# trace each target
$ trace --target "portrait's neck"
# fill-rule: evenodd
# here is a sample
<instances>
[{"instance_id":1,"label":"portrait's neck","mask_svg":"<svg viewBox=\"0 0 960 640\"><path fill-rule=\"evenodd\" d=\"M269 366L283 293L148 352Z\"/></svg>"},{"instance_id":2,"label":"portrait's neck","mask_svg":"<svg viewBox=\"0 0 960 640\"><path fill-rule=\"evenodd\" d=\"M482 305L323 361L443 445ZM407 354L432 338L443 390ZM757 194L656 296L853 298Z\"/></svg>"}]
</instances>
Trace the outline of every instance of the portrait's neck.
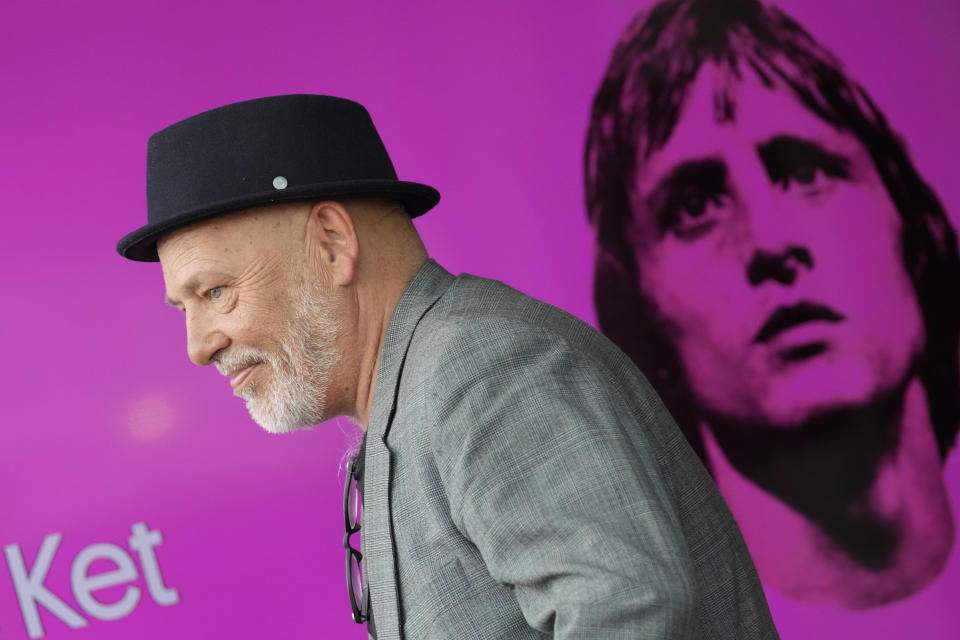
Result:
<instances>
[{"instance_id":1,"label":"portrait's neck","mask_svg":"<svg viewBox=\"0 0 960 640\"><path fill-rule=\"evenodd\" d=\"M953 544L954 527L924 386L913 376L895 402L866 409L857 416L848 411L838 418L865 423L851 428L849 436L837 435L847 425L820 423L811 438L802 427L776 440L778 446L753 447L748 453L734 452L704 424L702 430L707 458L718 485L739 524L763 581L793 599L814 604L826 604L851 609L865 609L908 597L936 579L945 564Z\"/></svg>"}]
</instances>

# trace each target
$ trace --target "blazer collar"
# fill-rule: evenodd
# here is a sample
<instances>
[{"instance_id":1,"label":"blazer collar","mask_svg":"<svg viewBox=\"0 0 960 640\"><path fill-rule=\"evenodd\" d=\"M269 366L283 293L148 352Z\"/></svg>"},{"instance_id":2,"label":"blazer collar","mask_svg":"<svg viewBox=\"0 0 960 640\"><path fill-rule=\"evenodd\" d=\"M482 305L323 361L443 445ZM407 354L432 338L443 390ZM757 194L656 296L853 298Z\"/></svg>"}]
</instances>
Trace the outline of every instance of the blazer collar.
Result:
<instances>
[{"instance_id":1,"label":"blazer collar","mask_svg":"<svg viewBox=\"0 0 960 640\"><path fill-rule=\"evenodd\" d=\"M392 457L386 440L393 418L403 366L410 343L419 321L444 293L455 278L431 259L423 265L408 286L395 309L385 337L379 364L370 419L367 428L365 450L364 506L362 528L364 573L370 590L370 608L378 640L388 640L402 637L402 633L390 508L390 487Z\"/></svg>"},{"instance_id":2,"label":"blazer collar","mask_svg":"<svg viewBox=\"0 0 960 640\"><path fill-rule=\"evenodd\" d=\"M427 259L407 287L394 312L384 340L378 371L368 430L368 437L385 441L396 403L399 379L406 353L417 325L423 316L443 294L456 278L432 259Z\"/></svg>"}]
</instances>

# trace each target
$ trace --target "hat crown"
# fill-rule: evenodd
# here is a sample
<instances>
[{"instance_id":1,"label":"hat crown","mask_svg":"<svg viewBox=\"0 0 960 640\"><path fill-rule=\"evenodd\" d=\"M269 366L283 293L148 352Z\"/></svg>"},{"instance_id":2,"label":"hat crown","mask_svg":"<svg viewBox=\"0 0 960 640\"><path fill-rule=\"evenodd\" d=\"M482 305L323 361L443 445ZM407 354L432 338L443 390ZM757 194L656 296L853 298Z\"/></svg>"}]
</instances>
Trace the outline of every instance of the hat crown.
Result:
<instances>
[{"instance_id":1,"label":"hat crown","mask_svg":"<svg viewBox=\"0 0 960 640\"><path fill-rule=\"evenodd\" d=\"M276 190L275 178L284 177L286 189L311 184L368 179L397 179L394 167L366 109L358 103L340 98L316 95L287 95L250 100L209 110L176 123L152 135L148 144L147 179L148 222L154 223L191 208L199 202L217 203L231 200L255 192Z\"/></svg>"},{"instance_id":2,"label":"hat crown","mask_svg":"<svg viewBox=\"0 0 960 640\"><path fill-rule=\"evenodd\" d=\"M440 199L433 187L399 180L388 154L367 110L355 101L324 95L296 94L255 99L223 106L189 117L158 132L149 138L147 158L147 225L125 236L117 245L121 255L135 260L156 261L156 240L164 233L217 215L280 202L359 194L380 195L400 200L412 218L427 211Z\"/></svg>"}]
</instances>

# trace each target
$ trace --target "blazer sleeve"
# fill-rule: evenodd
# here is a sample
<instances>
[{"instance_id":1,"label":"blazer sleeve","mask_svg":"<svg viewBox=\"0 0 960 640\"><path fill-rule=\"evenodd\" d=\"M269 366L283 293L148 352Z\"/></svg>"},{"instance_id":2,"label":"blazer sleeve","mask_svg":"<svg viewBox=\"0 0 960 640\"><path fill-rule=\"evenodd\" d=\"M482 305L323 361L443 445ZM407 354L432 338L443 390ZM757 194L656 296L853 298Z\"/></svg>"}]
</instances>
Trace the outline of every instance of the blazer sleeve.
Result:
<instances>
[{"instance_id":1,"label":"blazer sleeve","mask_svg":"<svg viewBox=\"0 0 960 640\"><path fill-rule=\"evenodd\" d=\"M539 326L461 330L440 352L434 377L433 451L457 528L478 548L493 579L512 587L528 624L557 638L688 638L696 600L693 568L658 451L657 434L664 430L653 422L672 420L649 385L638 373L626 381L594 355Z\"/></svg>"}]
</instances>

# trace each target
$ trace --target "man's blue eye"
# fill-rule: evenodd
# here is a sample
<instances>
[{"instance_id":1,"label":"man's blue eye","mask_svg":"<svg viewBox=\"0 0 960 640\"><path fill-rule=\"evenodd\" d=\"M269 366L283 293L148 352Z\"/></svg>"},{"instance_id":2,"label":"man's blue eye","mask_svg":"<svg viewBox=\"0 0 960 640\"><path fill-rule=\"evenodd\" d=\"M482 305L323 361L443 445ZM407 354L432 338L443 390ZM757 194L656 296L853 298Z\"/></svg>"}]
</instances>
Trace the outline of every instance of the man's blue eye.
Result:
<instances>
[{"instance_id":1,"label":"man's blue eye","mask_svg":"<svg viewBox=\"0 0 960 640\"><path fill-rule=\"evenodd\" d=\"M209 296L214 299L219 299L222 294L222 287L216 287L208 291Z\"/></svg>"}]
</instances>

